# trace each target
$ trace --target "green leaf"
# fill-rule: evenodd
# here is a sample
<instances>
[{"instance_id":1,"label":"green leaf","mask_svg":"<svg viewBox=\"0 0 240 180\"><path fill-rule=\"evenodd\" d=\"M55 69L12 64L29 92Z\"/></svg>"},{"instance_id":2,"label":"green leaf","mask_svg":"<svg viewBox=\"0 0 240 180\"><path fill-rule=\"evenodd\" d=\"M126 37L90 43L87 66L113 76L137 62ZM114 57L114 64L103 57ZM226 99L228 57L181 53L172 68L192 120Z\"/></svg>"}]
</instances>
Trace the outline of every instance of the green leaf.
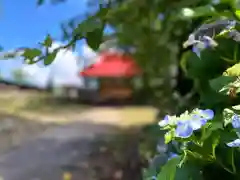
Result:
<instances>
[{"instance_id":1,"label":"green leaf","mask_svg":"<svg viewBox=\"0 0 240 180\"><path fill-rule=\"evenodd\" d=\"M229 99L229 97L220 93L218 93L211 88L207 80L207 84L206 82L204 79L199 86L201 88L200 93L200 102L209 107L210 108L221 107L225 106L225 104Z\"/></svg>"},{"instance_id":2,"label":"green leaf","mask_svg":"<svg viewBox=\"0 0 240 180\"><path fill-rule=\"evenodd\" d=\"M182 70L186 73L187 73L187 60L191 54L191 53L192 52L188 51L184 53L183 52L182 57L180 61L180 66Z\"/></svg>"},{"instance_id":3,"label":"green leaf","mask_svg":"<svg viewBox=\"0 0 240 180\"><path fill-rule=\"evenodd\" d=\"M235 13L235 14L240 20L240 10L236 10Z\"/></svg>"},{"instance_id":4,"label":"green leaf","mask_svg":"<svg viewBox=\"0 0 240 180\"><path fill-rule=\"evenodd\" d=\"M240 63L239 63L237 64L236 64L226 70L225 74L229 76L240 76Z\"/></svg>"},{"instance_id":5,"label":"green leaf","mask_svg":"<svg viewBox=\"0 0 240 180\"><path fill-rule=\"evenodd\" d=\"M216 14L216 12L213 6L212 6L206 5L208 6L202 6L195 8L191 9L193 8L184 8L181 10L181 14L180 17L183 18L190 18L188 19L196 18L209 15L210 16L212 16Z\"/></svg>"},{"instance_id":6,"label":"green leaf","mask_svg":"<svg viewBox=\"0 0 240 180\"><path fill-rule=\"evenodd\" d=\"M237 106L233 106L231 107L235 110L238 110L239 112L240 108L240 105L235 105Z\"/></svg>"},{"instance_id":7,"label":"green leaf","mask_svg":"<svg viewBox=\"0 0 240 180\"><path fill-rule=\"evenodd\" d=\"M216 77L217 75L221 75L224 70L225 62L222 60L221 60L219 55L217 51L206 49L208 50L203 50L201 53L201 59L194 53L192 51L190 55L188 55L186 65L187 69L187 73L190 77L195 78L209 80ZM202 73L204 72L209 72L207 73Z\"/></svg>"},{"instance_id":8,"label":"green leaf","mask_svg":"<svg viewBox=\"0 0 240 180\"><path fill-rule=\"evenodd\" d=\"M181 160L181 156L179 157L172 158L171 160L170 160L162 167L160 172L157 177L157 180L174 180L176 172L177 167Z\"/></svg>"},{"instance_id":9,"label":"green leaf","mask_svg":"<svg viewBox=\"0 0 240 180\"><path fill-rule=\"evenodd\" d=\"M223 87L227 87L225 86L235 81L236 78L235 77L227 76L221 76L219 77L218 77L214 79L210 80L210 82L209 82L212 89L216 91L216 92L220 92L226 95L228 91L228 89L227 88L223 89L225 88Z\"/></svg>"},{"instance_id":10,"label":"green leaf","mask_svg":"<svg viewBox=\"0 0 240 180\"><path fill-rule=\"evenodd\" d=\"M73 32L73 36L81 36L82 39L83 35L86 35L86 33L95 31L97 29L103 29L103 24L95 19L94 17L89 17L88 19L83 22L79 24L78 24L77 28L75 28Z\"/></svg>"},{"instance_id":11,"label":"green leaf","mask_svg":"<svg viewBox=\"0 0 240 180\"><path fill-rule=\"evenodd\" d=\"M47 56L44 60L44 65L50 65L55 59L58 51L56 50L55 50Z\"/></svg>"},{"instance_id":12,"label":"green leaf","mask_svg":"<svg viewBox=\"0 0 240 180\"><path fill-rule=\"evenodd\" d=\"M50 35L48 34L43 43L43 46L47 47L51 47L53 42L53 41Z\"/></svg>"},{"instance_id":13,"label":"green leaf","mask_svg":"<svg viewBox=\"0 0 240 180\"><path fill-rule=\"evenodd\" d=\"M180 168L177 168L176 175L174 180L203 180L202 174L201 172L201 168L192 163L188 161Z\"/></svg>"},{"instance_id":14,"label":"green leaf","mask_svg":"<svg viewBox=\"0 0 240 180\"><path fill-rule=\"evenodd\" d=\"M207 128L206 126L205 133L202 135L201 140L204 141L210 137L214 131L215 131L219 129L223 129L223 123L221 121L217 120L213 120L208 126Z\"/></svg>"},{"instance_id":15,"label":"green leaf","mask_svg":"<svg viewBox=\"0 0 240 180\"><path fill-rule=\"evenodd\" d=\"M148 177L156 176L159 172L160 171L159 167L161 167L165 165L168 160L168 156L165 154L162 154L155 156L151 162L149 167L147 171L144 172L147 174L144 174Z\"/></svg>"},{"instance_id":16,"label":"green leaf","mask_svg":"<svg viewBox=\"0 0 240 180\"><path fill-rule=\"evenodd\" d=\"M98 50L99 47L102 42L103 34L103 30L101 29L95 29L95 30L91 32L87 32L86 37L87 44L94 50Z\"/></svg>"},{"instance_id":17,"label":"green leaf","mask_svg":"<svg viewBox=\"0 0 240 180\"><path fill-rule=\"evenodd\" d=\"M165 144L167 144L171 141L174 136L174 132L172 130L168 131L164 136L165 142Z\"/></svg>"},{"instance_id":18,"label":"green leaf","mask_svg":"<svg viewBox=\"0 0 240 180\"><path fill-rule=\"evenodd\" d=\"M25 49L23 55L22 55L24 58L29 60L31 64L32 61L33 63L34 58L35 58L41 55L42 53L40 50L35 48L31 49L27 48L29 49Z\"/></svg>"},{"instance_id":19,"label":"green leaf","mask_svg":"<svg viewBox=\"0 0 240 180\"><path fill-rule=\"evenodd\" d=\"M148 169L143 169L143 173L142 171L143 176L143 180L152 180L152 176L155 176L156 174L156 170L153 168L146 168Z\"/></svg>"}]
</instances>

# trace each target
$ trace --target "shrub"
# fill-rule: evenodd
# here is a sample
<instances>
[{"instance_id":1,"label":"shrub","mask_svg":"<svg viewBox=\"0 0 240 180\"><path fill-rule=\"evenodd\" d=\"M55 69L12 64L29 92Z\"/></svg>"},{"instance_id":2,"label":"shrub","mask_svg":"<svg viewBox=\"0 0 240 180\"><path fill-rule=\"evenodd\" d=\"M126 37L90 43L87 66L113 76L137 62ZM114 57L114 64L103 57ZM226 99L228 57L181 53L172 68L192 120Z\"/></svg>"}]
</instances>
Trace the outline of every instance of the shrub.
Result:
<instances>
[{"instance_id":1,"label":"shrub","mask_svg":"<svg viewBox=\"0 0 240 180\"><path fill-rule=\"evenodd\" d=\"M205 24L200 27L190 35L187 41L183 43L184 47L192 46L192 51L187 51L184 56L185 60L184 66L188 76L194 80L196 89L200 96L199 105L179 115L166 115L159 123L160 128L165 131L165 144L169 147L155 157L147 170L144 171L144 179L148 180L152 179L163 180L209 180L213 178L226 179L240 179L240 146L240 99L238 95L240 91L240 47L239 43L240 39L240 34L238 30L238 22L231 18L217 20L212 23Z\"/></svg>"}]
</instances>

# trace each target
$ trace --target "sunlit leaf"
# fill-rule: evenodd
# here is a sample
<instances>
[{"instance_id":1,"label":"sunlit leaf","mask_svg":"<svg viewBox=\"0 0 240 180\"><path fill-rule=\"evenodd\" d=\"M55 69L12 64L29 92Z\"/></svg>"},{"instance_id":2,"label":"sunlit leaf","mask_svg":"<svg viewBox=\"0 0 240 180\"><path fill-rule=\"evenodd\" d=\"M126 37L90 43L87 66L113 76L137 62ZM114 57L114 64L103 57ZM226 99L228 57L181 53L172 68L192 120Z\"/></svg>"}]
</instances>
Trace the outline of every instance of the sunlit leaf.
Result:
<instances>
[{"instance_id":1,"label":"sunlit leaf","mask_svg":"<svg viewBox=\"0 0 240 180\"><path fill-rule=\"evenodd\" d=\"M240 63L236 64L229 68L224 72L224 75L231 76L240 76Z\"/></svg>"},{"instance_id":2,"label":"sunlit leaf","mask_svg":"<svg viewBox=\"0 0 240 180\"><path fill-rule=\"evenodd\" d=\"M43 43L43 46L47 47L51 47L53 42L53 41L50 35L48 34Z\"/></svg>"},{"instance_id":3,"label":"sunlit leaf","mask_svg":"<svg viewBox=\"0 0 240 180\"><path fill-rule=\"evenodd\" d=\"M235 110L240 110L240 105L236 105L236 106L231 107Z\"/></svg>"},{"instance_id":4,"label":"sunlit leaf","mask_svg":"<svg viewBox=\"0 0 240 180\"><path fill-rule=\"evenodd\" d=\"M55 59L58 52L59 51L55 50L53 52L46 56L46 58L44 60L44 65L50 65Z\"/></svg>"},{"instance_id":5,"label":"sunlit leaf","mask_svg":"<svg viewBox=\"0 0 240 180\"><path fill-rule=\"evenodd\" d=\"M35 48L31 49L27 48L29 49L25 49L23 54L21 55L26 59L30 59L28 60L33 61L34 59L35 58L41 55L42 53L40 50Z\"/></svg>"},{"instance_id":6,"label":"sunlit leaf","mask_svg":"<svg viewBox=\"0 0 240 180\"><path fill-rule=\"evenodd\" d=\"M213 15L216 13L214 7L209 5L207 6L203 6L195 8L191 9L193 8L183 8L181 11L181 15L179 15L183 18L197 18L202 16Z\"/></svg>"}]
</instances>

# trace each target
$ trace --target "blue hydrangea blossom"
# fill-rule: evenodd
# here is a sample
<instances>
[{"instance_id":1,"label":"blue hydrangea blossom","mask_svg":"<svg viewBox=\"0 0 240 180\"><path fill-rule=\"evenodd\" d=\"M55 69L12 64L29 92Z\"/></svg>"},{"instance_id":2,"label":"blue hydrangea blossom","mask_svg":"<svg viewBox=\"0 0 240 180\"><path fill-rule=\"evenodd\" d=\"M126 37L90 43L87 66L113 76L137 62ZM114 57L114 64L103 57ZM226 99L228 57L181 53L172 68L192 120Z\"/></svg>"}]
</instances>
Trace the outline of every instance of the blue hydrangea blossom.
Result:
<instances>
[{"instance_id":1,"label":"blue hydrangea blossom","mask_svg":"<svg viewBox=\"0 0 240 180\"><path fill-rule=\"evenodd\" d=\"M192 46L192 50L199 58L200 56L201 51L208 48L215 47L218 45L216 41L214 41L211 37L207 36L204 36L202 37L197 40L196 41L195 36L194 34L190 34L188 39L183 45L185 48L189 46Z\"/></svg>"},{"instance_id":2,"label":"blue hydrangea blossom","mask_svg":"<svg viewBox=\"0 0 240 180\"><path fill-rule=\"evenodd\" d=\"M193 132L194 131L199 129L207 123L207 121L213 119L214 115L214 113L212 110L208 109L206 110L196 110L192 112L189 119L185 120L180 120L177 125L175 132L176 137L187 138L191 136Z\"/></svg>"},{"instance_id":3,"label":"blue hydrangea blossom","mask_svg":"<svg viewBox=\"0 0 240 180\"><path fill-rule=\"evenodd\" d=\"M232 120L232 124L233 128L237 129L240 128L240 119L238 115L236 114L234 114Z\"/></svg>"},{"instance_id":4,"label":"blue hydrangea blossom","mask_svg":"<svg viewBox=\"0 0 240 180\"><path fill-rule=\"evenodd\" d=\"M182 114L178 117L174 116L173 117L168 115L164 117L164 119L158 123L162 127L168 127L168 129L174 128L175 130L175 137L186 138L190 137L196 129L197 130L198 130L208 122L208 120L209 120L213 119L214 115L214 113L212 110L208 109L204 110L196 109L190 113L186 112Z\"/></svg>"},{"instance_id":5,"label":"blue hydrangea blossom","mask_svg":"<svg viewBox=\"0 0 240 180\"><path fill-rule=\"evenodd\" d=\"M176 137L187 138L191 136L193 132L193 127L191 125L190 120L185 120L187 121L179 121L176 128L175 133L175 135Z\"/></svg>"},{"instance_id":6,"label":"blue hydrangea blossom","mask_svg":"<svg viewBox=\"0 0 240 180\"><path fill-rule=\"evenodd\" d=\"M232 124L233 128L238 129L240 128L240 117L236 114L234 114L232 118ZM227 146L232 147L240 147L240 139L239 138L231 142L227 143Z\"/></svg>"},{"instance_id":7,"label":"blue hydrangea blossom","mask_svg":"<svg viewBox=\"0 0 240 180\"><path fill-rule=\"evenodd\" d=\"M213 47L216 47L217 45L217 44L211 37L207 36L203 36L201 40L195 42L197 43L193 44L192 52L193 51L200 59L200 54L202 50Z\"/></svg>"},{"instance_id":8,"label":"blue hydrangea blossom","mask_svg":"<svg viewBox=\"0 0 240 180\"><path fill-rule=\"evenodd\" d=\"M231 142L227 143L227 146L232 147L240 147L240 139L237 139Z\"/></svg>"},{"instance_id":9,"label":"blue hydrangea blossom","mask_svg":"<svg viewBox=\"0 0 240 180\"><path fill-rule=\"evenodd\" d=\"M163 120L162 120L158 123L160 127L164 127L170 125L171 126L176 125L177 121L178 118L176 116L172 116L166 115Z\"/></svg>"},{"instance_id":10,"label":"blue hydrangea blossom","mask_svg":"<svg viewBox=\"0 0 240 180\"><path fill-rule=\"evenodd\" d=\"M192 46L192 51L199 57L202 50L209 48L215 47L218 45L216 41L213 39L214 37L223 35L231 33L230 34L231 37L232 35L234 39L240 39L235 36L239 33L237 31L236 33L235 27L237 23L235 20L218 20L213 23L208 24L204 24L201 26L195 31L189 35L188 39L183 45L184 48L191 46Z\"/></svg>"},{"instance_id":11,"label":"blue hydrangea blossom","mask_svg":"<svg viewBox=\"0 0 240 180\"><path fill-rule=\"evenodd\" d=\"M163 120L162 119L159 123L159 126L162 127L167 126L169 123L169 115L166 115Z\"/></svg>"}]
</instances>

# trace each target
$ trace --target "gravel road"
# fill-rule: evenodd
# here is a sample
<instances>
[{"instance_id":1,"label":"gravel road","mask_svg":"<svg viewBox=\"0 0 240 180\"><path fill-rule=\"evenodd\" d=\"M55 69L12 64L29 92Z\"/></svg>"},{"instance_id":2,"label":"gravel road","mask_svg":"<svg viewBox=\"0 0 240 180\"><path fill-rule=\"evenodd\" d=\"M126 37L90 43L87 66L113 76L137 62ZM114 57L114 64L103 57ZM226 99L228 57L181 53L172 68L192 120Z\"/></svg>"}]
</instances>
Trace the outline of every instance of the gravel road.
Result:
<instances>
[{"instance_id":1,"label":"gravel road","mask_svg":"<svg viewBox=\"0 0 240 180\"><path fill-rule=\"evenodd\" d=\"M117 129L106 125L97 125L80 122L61 126L52 127L43 132L36 137L7 152L0 155L0 177L4 180L59 180L63 179L63 173L70 171L72 174L72 180L90 180L94 179L91 170L88 170L87 159L92 147L91 144L99 137L112 133L116 133Z\"/></svg>"}]
</instances>

